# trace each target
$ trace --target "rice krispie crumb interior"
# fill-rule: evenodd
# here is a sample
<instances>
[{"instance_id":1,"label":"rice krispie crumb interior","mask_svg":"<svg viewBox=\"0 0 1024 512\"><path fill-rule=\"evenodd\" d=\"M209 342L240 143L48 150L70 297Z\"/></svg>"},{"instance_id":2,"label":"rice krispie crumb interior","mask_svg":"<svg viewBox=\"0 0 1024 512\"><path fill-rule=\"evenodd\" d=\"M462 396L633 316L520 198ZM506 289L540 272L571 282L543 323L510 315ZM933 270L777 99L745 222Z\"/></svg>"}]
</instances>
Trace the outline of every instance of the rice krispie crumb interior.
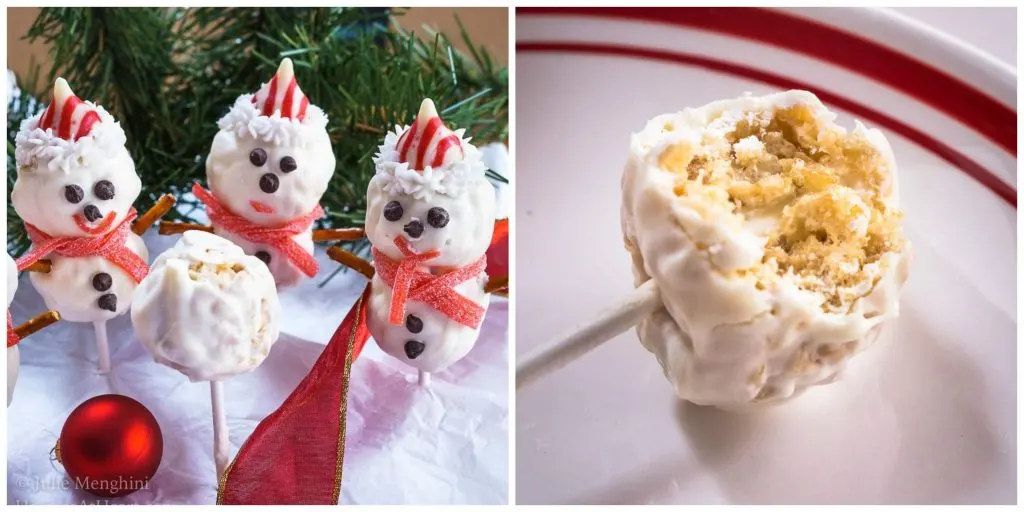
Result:
<instances>
[{"instance_id":1,"label":"rice krispie crumb interior","mask_svg":"<svg viewBox=\"0 0 1024 512\"><path fill-rule=\"evenodd\" d=\"M659 156L659 167L677 174L674 189L675 195L701 199L701 215L715 214L768 238L761 266L740 272L754 277L760 290L771 285L774 278L791 272L801 288L821 294L823 311L844 313L857 299L869 293L881 273L875 264L887 252L901 251L900 212L884 202L890 176L894 171L887 160L864 137L820 127L809 108L798 105L773 111L722 115L707 125L699 150L681 145L667 147ZM672 131L673 127L667 123L662 130Z\"/></svg>"}]
</instances>

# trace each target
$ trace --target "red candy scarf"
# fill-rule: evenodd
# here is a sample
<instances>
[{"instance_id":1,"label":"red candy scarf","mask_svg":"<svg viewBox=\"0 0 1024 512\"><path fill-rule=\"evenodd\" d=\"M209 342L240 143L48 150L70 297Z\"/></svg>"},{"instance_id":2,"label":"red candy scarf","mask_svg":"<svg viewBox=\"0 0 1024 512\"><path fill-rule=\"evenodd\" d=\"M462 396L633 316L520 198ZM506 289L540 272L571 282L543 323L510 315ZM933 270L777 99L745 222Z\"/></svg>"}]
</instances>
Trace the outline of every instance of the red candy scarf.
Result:
<instances>
[{"instance_id":1,"label":"red candy scarf","mask_svg":"<svg viewBox=\"0 0 1024 512\"><path fill-rule=\"evenodd\" d=\"M273 246L304 274L313 278L320 268L312 255L308 253L291 238L306 231L314 221L324 215L324 210L318 205L310 213L292 220L286 224L278 226L268 226L256 224L230 211L211 193L196 183L191 191L207 208L207 212L211 221L227 231L234 233L253 243Z\"/></svg>"},{"instance_id":2,"label":"red candy scarf","mask_svg":"<svg viewBox=\"0 0 1024 512\"><path fill-rule=\"evenodd\" d=\"M17 260L17 267L19 271L52 254L71 258L93 256L101 256L126 272L138 284L148 273L149 269L146 261L126 246L132 223L138 214L133 207L121 223L105 235L82 237L52 237L30 224L25 224L27 233L33 245L29 252Z\"/></svg>"},{"instance_id":3,"label":"red candy scarf","mask_svg":"<svg viewBox=\"0 0 1024 512\"><path fill-rule=\"evenodd\" d=\"M454 287L481 274L486 269L486 257L482 257L470 265L456 269L440 275L434 275L422 269L421 265L439 256L441 252L434 250L420 254L414 252L405 238L400 236L395 239L395 245L406 258L395 261L374 247L373 251L376 273L387 284L392 288L392 301L390 306L389 323L400 326L404 321L406 303L410 300L426 303L452 320L474 329L478 328L484 316L485 311L483 307L455 291Z\"/></svg>"}]
</instances>

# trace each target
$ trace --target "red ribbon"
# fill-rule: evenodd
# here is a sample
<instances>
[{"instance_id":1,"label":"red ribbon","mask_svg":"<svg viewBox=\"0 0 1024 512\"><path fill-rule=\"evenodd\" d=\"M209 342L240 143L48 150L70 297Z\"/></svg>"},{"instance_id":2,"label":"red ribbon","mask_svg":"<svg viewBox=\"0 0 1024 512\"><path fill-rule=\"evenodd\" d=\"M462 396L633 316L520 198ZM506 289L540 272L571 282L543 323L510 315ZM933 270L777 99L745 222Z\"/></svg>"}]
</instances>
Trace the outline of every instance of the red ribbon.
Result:
<instances>
[{"instance_id":1,"label":"red ribbon","mask_svg":"<svg viewBox=\"0 0 1024 512\"><path fill-rule=\"evenodd\" d=\"M404 259L394 260L375 248L373 252L376 274L392 288L392 300L389 313L389 323L400 326L404 321L406 303L410 300L426 303L452 320L474 329L478 328L484 316L485 311L483 307L455 291L454 287L481 274L486 269L486 255L473 263L436 276L423 269L422 264L439 256L441 252L433 250L421 254L414 252L405 238L400 236L395 239L395 246L402 252Z\"/></svg>"},{"instance_id":2,"label":"red ribbon","mask_svg":"<svg viewBox=\"0 0 1024 512\"><path fill-rule=\"evenodd\" d=\"M16 345L20 342L20 338L15 331L13 325L12 316L9 310L7 312L7 347L9 348Z\"/></svg>"},{"instance_id":3,"label":"red ribbon","mask_svg":"<svg viewBox=\"0 0 1024 512\"><path fill-rule=\"evenodd\" d=\"M341 488L345 442L347 401L351 366L369 338L366 316L371 284L367 284L361 297L349 312L308 374L277 410L261 421L247 441L242 446L220 482L217 504L269 505L337 504Z\"/></svg>"},{"instance_id":4,"label":"red ribbon","mask_svg":"<svg viewBox=\"0 0 1024 512\"><path fill-rule=\"evenodd\" d=\"M29 223L25 223L26 231L33 245L29 252L17 260L17 267L19 271L48 256L52 253L60 256L73 258L78 257L101 256L126 272L137 284L148 274L149 268L147 262L126 246L132 222L138 214L133 207L120 224L105 235L84 237L52 237Z\"/></svg>"},{"instance_id":5,"label":"red ribbon","mask_svg":"<svg viewBox=\"0 0 1024 512\"><path fill-rule=\"evenodd\" d=\"M208 215L212 222L224 229L240 236L250 242L272 246L308 277L314 277L319 269L316 259L291 238L306 231L314 221L324 215L324 211L319 204L309 213L278 226L267 226L254 223L232 212L226 207L211 193L196 183L191 191L207 208Z\"/></svg>"}]
</instances>

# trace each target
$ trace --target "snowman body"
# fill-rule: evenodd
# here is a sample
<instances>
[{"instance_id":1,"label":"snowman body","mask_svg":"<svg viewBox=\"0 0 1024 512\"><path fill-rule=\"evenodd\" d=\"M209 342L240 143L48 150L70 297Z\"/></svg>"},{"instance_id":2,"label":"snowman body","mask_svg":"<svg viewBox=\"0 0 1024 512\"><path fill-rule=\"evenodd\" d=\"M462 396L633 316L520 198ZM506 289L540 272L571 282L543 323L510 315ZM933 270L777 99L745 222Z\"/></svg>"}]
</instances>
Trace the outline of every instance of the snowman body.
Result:
<instances>
[{"instance_id":1,"label":"snowman body","mask_svg":"<svg viewBox=\"0 0 1024 512\"><path fill-rule=\"evenodd\" d=\"M50 255L51 269L49 273L29 272L29 279L44 300L48 308L58 311L64 320L74 322L92 322L109 320L128 312L137 283L128 273L101 256L65 257ZM130 232L126 244L127 248L144 260L148 260L148 252L142 238Z\"/></svg>"},{"instance_id":2,"label":"snowman body","mask_svg":"<svg viewBox=\"0 0 1024 512\"><path fill-rule=\"evenodd\" d=\"M308 277L286 254L282 254L278 244L257 240L244 232L252 226L282 230L282 238L289 238L311 258L313 253L312 223L321 211L318 204L332 177L336 163L330 139L326 129L327 117L318 107L309 104L298 85L289 59L285 59L274 77L255 94L242 95L218 123L220 130L215 136L206 163L207 180L212 194L229 214L223 218L210 215L214 232L238 245L247 253L266 262L279 288L291 286Z\"/></svg>"},{"instance_id":3,"label":"snowman body","mask_svg":"<svg viewBox=\"0 0 1024 512\"><path fill-rule=\"evenodd\" d=\"M456 132L447 131L440 122L432 103L426 99L412 127L400 127L388 135L376 160L377 173L370 183L367 194L366 234L374 249L378 270L372 281L367 323L372 336L384 352L424 372L439 372L468 354L478 338L482 321L471 326L450 317L429 304L412 299L405 301L400 321L394 322L392 311L393 286L381 277L382 258L398 264L411 255L435 255L416 264L416 271L439 276L478 264L485 255L494 229L496 200L493 186L486 180L479 152ZM451 291L477 304L486 313L490 295L483 290L488 278L481 265L479 271L451 287ZM403 151L428 161L440 154L434 162L439 166L423 165L417 167L402 155ZM434 137L422 137L417 127L441 125L433 131ZM441 149L446 138L451 141L448 150ZM425 150L417 152L417 145L427 146Z\"/></svg>"},{"instance_id":4,"label":"snowman body","mask_svg":"<svg viewBox=\"0 0 1024 512\"><path fill-rule=\"evenodd\" d=\"M384 352L422 371L433 372L441 371L467 355L474 345L479 335L479 329L472 328L450 319L427 304L417 301L407 301L402 321L398 326L388 322L393 289L376 275L372 281L367 322L370 331L380 347ZM453 287L456 292L478 304L486 311L489 304L489 294L484 292L485 274Z\"/></svg>"},{"instance_id":5,"label":"snowman body","mask_svg":"<svg viewBox=\"0 0 1024 512\"><path fill-rule=\"evenodd\" d=\"M78 99L62 79L58 79L50 106L47 111L24 122L16 140L17 179L11 193L11 201L16 211L32 232L43 238L117 240L111 233L116 230L127 230L122 246L141 258L140 264L144 265L148 255L142 239L129 231L133 205L141 190L141 182L125 143L125 135L115 120L101 107ZM50 309L56 310L64 319L75 322L105 321L128 311L136 282L132 276L103 256L67 256L51 253L41 256L51 262L50 273L33 272L30 278ZM48 119L60 119L60 125L47 126ZM35 239L30 254L41 240Z\"/></svg>"},{"instance_id":6,"label":"snowman body","mask_svg":"<svg viewBox=\"0 0 1024 512\"><path fill-rule=\"evenodd\" d=\"M20 367L20 353L17 345L12 345L7 348L7 405L10 406ZM8 310L9 310L15 296L18 285L18 273L16 265L13 259L7 254L7 294Z\"/></svg>"}]
</instances>

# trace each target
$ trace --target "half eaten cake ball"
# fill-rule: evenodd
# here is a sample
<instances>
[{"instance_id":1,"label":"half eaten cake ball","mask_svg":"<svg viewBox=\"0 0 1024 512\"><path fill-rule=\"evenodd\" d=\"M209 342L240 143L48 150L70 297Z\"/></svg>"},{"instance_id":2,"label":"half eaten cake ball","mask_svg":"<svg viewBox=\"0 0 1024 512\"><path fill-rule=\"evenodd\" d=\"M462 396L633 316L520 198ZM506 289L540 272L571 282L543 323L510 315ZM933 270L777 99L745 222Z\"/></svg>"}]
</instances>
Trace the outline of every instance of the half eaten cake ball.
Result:
<instances>
[{"instance_id":1,"label":"half eaten cake ball","mask_svg":"<svg viewBox=\"0 0 1024 512\"><path fill-rule=\"evenodd\" d=\"M187 231L175 245L157 258L148 275L139 286L132 304L131 317L136 335L157 361L184 373L192 382L222 379L253 370L263 362L278 337L281 309L273 277L265 264L254 256L246 255L240 247L225 239L202 231Z\"/></svg>"},{"instance_id":2,"label":"half eaten cake ball","mask_svg":"<svg viewBox=\"0 0 1024 512\"><path fill-rule=\"evenodd\" d=\"M835 116L811 92L790 91L761 97L745 96L654 118L633 138L623 180L622 228L637 285L654 278L664 305L642 321L637 330L642 344L656 356L679 397L700 404L732 408L778 402L797 395L808 387L833 381L850 358L873 343L884 321L898 316L898 296L908 274L909 244L903 237L897 195L896 163L883 133L857 123L852 133L835 123Z\"/></svg>"}]
</instances>

